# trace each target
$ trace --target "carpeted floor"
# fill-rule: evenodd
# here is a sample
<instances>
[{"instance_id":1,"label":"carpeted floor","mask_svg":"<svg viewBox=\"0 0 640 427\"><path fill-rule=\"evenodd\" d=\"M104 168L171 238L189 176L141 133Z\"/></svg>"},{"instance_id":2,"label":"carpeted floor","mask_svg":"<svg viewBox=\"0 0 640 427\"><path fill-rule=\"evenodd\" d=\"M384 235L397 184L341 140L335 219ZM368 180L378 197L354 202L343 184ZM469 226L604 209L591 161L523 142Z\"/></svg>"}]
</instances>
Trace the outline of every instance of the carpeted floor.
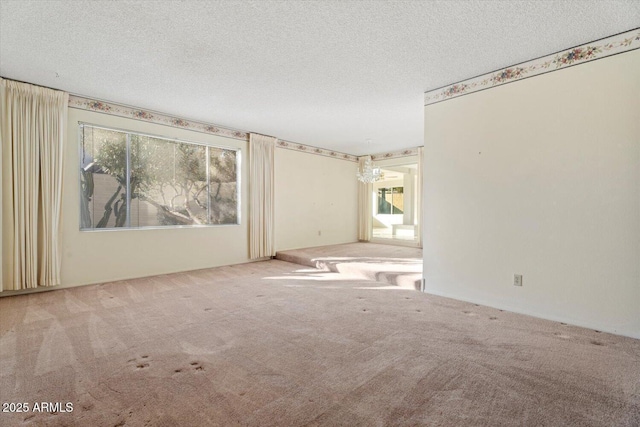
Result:
<instances>
[{"instance_id":1,"label":"carpeted floor","mask_svg":"<svg viewBox=\"0 0 640 427\"><path fill-rule=\"evenodd\" d=\"M72 402L73 412L0 413L0 425L75 426L315 426L640 426L640 341L425 294L332 271L323 271L278 260L261 262L0 299L0 402Z\"/></svg>"},{"instance_id":2,"label":"carpeted floor","mask_svg":"<svg viewBox=\"0 0 640 427\"><path fill-rule=\"evenodd\" d=\"M317 268L317 269L341 273L343 278L374 280L405 288L420 290L423 265L422 250L418 248L369 243L351 243L338 245L325 246L277 252L276 258L281 260Z\"/></svg>"}]
</instances>

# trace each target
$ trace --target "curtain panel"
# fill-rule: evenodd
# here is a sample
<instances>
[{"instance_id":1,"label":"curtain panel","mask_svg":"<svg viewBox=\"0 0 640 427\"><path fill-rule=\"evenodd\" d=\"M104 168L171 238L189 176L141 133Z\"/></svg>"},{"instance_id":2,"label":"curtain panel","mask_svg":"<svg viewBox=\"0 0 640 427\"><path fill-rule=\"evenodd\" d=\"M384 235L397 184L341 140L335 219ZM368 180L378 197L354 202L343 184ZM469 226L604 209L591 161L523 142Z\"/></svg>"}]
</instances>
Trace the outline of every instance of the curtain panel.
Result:
<instances>
[{"instance_id":1,"label":"curtain panel","mask_svg":"<svg viewBox=\"0 0 640 427\"><path fill-rule=\"evenodd\" d=\"M418 220L417 222L418 226L416 231L417 233L417 239L418 247L423 248L423 239L422 235L424 215L423 214L423 181L424 173L423 169L424 161L423 157L424 155L424 147L418 147L417 159L417 206Z\"/></svg>"},{"instance_id":2,"label":"curtain panel","mask_svg":"<svg viewBox=\"0 0 640 427\"><path fill-rule=\"evenodd\" d=\"M275 229L274 170L274 152L277 138L251 133L249 144L250 201L249 210L249 233L250 237L249 254L251 259L275 256Z\"/></svg>"},{"instance_id":3,"label":"curtain panel","mask_svg":"<svg viewBox=\"0 0 640 427\"><path fill-rule=\"evenodd\" d=\"M358 181L358 237L359 241L370 241L372 237L372 218L373 212L372 199L373 185L369 183L369 184ZM358 158L358 167L361 172L363 170L365 162L371 159L371 156L363 156Z\"/></svg>"},{"instance_id":4,"label":"curtain panel","mask_svg":"<svg viewBox=\"0 0 640 427\"><path fill-rule=\"evenodd\" d=\"M68 103L68 93L4 79L0 79L1 130L0 135L2 174L2 225L1 229L2 243L2 284L0 290L16 290L60 284L60 233L63 160Z\"/></svg>"}]
</instances>

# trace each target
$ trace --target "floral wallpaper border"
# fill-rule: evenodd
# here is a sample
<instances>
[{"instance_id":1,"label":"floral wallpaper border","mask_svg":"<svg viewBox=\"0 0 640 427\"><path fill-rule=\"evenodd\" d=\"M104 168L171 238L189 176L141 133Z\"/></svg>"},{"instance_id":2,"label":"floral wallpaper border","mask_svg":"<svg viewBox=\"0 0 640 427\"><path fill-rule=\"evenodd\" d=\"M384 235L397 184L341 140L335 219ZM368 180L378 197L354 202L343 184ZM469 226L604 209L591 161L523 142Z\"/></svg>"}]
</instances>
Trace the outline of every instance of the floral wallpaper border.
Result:
<instances>
[{"instance_id":1,"label":"floral wallpaper border","mask_svg":"<svg viewBox=\"0 0 640 427\"><path fill-rule=\"evenodd\" d=\"M101 113L123 117L165 125L180 128L242 140L248 140L249 135L247 132L230 129L201 122L184 119L146 110L103 101L98 101L91 99L78 96L70 95L69 100L69 107L79 109L95 111Z\"/></svg>"},{"instance_id":2,"label":"floral wallpaper border","mask_svg":"<svg viewBox=\"0 0 640 427\"><path fill-rule=\"evenodd\" d=\"M301 151L313 154L321 155L350 161L357 162L360 156L357 156L348 154L301 144L282 140L278 140L276 146L279 148ZM414 156L418 154L418 147L407 149L383 153L373 154L371 155L372 161L406 157L410 156Z\"/></svg>"},{"instance_id":3,"label":"floral wallpaper border","mask_svg":"<svg viewBox=\"0 0 640 427\"><path fill-rule=\"evenodd\" d=\"M247 141L249 140L249 132L239 131L201 122L183 119L151 111L104 101L100 101L75 95L69 95L69 107L79 109L86 110L138 120L200 132ZM282 148L354 162L358 162L358 157L354 155L283 140L277 140L276 148ZM417 149L410 149L373 155L372 159L376 160L409 156L417 154Z\"/></svg>"},{"instance_id":4,"label":"floral wallpaper border","mask_svg":"<svg viewBox=\"0 0 640 427\"><path fill-rule=\"evenodd\" d=\"M283 140L278 140L276 144L276 148L281 148L304 152L312 154L320 155L355 162L357 162L357 156L331 150L323 149L316 147L306 145Z\"/></svg>"},{"instance_id":5,"label":"floral wallpaper border","mask_svg":"<svg viewBox=\"0 0 640 427\"><path fill-rule=\"evenodd\" d=\"M201 122L183 119L167 115L160 113L104 101L99 101L92 99L74 95L70 95L69 100L69 107L78 109L94 111L101 113L150 122L163 125L186 129L199 132L218 135L231 138L247 141L249 140L249 132L239 131ZM357 157L349 154L339 152L287 141L278 140L277 147L300 151L308 153L357 162Z\"/></svg>"},{"instance_id":6,"label":"floral wallpaper border","mask_svg":"<svg viewBox=\"0 0 640 427\"><path fill-rule=\"evenodd\" d=\"M371 155L372 161L376 161L389 159L406 157L410 156L414 156L418 154L418 147L396 151L384 153L380 153Z\"/></svg>"},{"instance_id":7,"label":"floral wallpaper border","mask_svg":"<svg viewBox=\"0 0 640 427\"><path fill-rule=\"evenodd\" d=\"M539 75L613 55L640 48L640 28L629 31L552 54L479 76L437 89L426 92L424 98L425 106L444 101L468 94L498 86L522 79Z\"/></svg>"}]
</instances>

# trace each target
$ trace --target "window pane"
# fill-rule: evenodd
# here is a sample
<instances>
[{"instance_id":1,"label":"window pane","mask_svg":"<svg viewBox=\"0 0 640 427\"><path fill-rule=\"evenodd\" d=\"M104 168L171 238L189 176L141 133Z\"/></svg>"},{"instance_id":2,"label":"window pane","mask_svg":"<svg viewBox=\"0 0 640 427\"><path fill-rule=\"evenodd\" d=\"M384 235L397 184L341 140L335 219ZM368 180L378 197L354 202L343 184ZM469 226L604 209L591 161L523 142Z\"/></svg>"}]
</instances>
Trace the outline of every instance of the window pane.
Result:
<instances>
[{"instance_id":1,"label":"window pane","mask_svg":"<svg viewBox=\"0 0 640 427\"><path fill-rule=\"evenodd\" d=\"M396 214L403 214L404 208L403 187L394 187L393 190L393 197L392 201L393 207L393 213Z\"/></svg>"},{"instance_id":2,"label":"window pane","mask_svg":"<svg viewBox=\"0 0 640 427\"><path fill-rule=\"evenodd\" d=\"M207 192L206 183L206 174L205 147L197 145L170 141L146 136L131 134L131 162L132 168L130 185L131 189L133 227L206 224L206 214L207 210L206 199Z\"/></svg>"},{"instance_id":3,"label":"window pane","mask_svg":"<svg viewBox=\"0 0 640 427\"><path fill-rule=\"evenodd\" d=\"M81 229L121 227L182 226L213 224L238 224L238 184L239 152L231 150L125 132L97 128L82 124L81 177Z\"/></svg>"},{"instance_id":4,"label":"window pane","mask_svg":"<svg viewBox=\"0 0 640 427\"><path fill-rule=\"evenodd\" d=\"M210 188L209 201L210 206L209 221L212 224L238 224L237 185L237 156L235 151L209 147L209 190Z\"/></svg>"},{"instance_id":5,"label":"window pane","mask_svg":"<svg viewBox=\"0 0 640 427\"><path fill-rule=\"evenodd\" d=\"M81 156L81 229L122 227L126 225L126 133L89 127L83 127L83 132Z\"/></svg>"},{"instance_id":6,"label":"window pane","mask_svg":"<svg viewBox=\"0 0 640 427\"><path fill-rule=\"evenodd\" d=\"M392 195L391 192L391 188L379 188L378 191L378 214L391 214L391 205L390 203Z\"/></svg>"}]
</instances>

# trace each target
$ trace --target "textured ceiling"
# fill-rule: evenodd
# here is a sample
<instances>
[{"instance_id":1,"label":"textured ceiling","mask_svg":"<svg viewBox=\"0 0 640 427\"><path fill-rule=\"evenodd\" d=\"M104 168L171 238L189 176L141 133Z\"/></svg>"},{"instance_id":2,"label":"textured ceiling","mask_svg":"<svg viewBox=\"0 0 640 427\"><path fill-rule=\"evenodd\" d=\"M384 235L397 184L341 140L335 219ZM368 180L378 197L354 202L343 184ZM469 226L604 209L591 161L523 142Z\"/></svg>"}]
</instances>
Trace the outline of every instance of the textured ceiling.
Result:
<instances>
[{"instance_id":1,"label":"textured ceiling","mask_svg":"<svg viewBox=\"0 0 640 427\"><path fill-rule=\"evenodd\" d=\"M111 101L248 131L276 136L282 139L354 154L392 150L423 145L423 92L493 70L638 27L640 23L640 1L418 1L303 1L223 1L219 2L173 1L0 1L0 75L103 100Z\"/></svg>"}]
</instances>

